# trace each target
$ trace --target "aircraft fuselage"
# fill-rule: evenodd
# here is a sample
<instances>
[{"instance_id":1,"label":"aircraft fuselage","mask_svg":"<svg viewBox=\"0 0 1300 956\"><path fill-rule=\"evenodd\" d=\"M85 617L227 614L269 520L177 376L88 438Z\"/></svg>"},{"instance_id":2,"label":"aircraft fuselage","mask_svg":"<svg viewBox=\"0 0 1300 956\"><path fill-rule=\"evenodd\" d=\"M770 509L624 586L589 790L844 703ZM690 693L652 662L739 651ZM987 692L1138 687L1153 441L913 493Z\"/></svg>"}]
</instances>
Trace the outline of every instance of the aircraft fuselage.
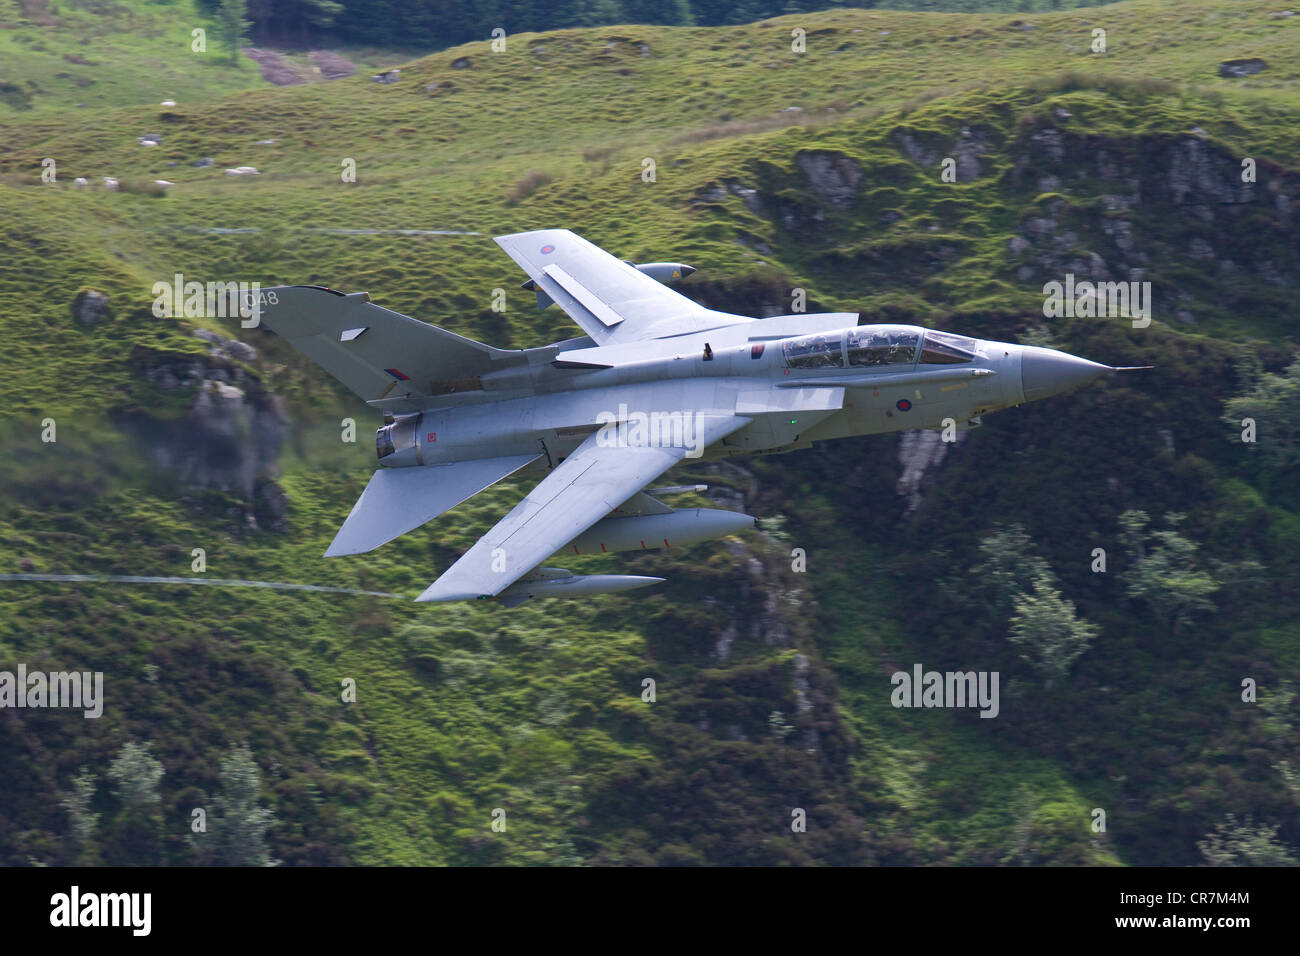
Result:
<instances>
[{"instance_id":1,"label":"aircraft fuselage","mask_svg":"<svg viewBox=\"0 0 1300 956\"><path fill-rule=\"evenodd\" d=\"M1107 367L1052 350L940 333L913 325L848 325L852 313L777 318L627 346L552 349L552 359L456 382L456 390L432 399L422 412L400 416L377 434L382 466L397 467L541 452L540 467L553 467L596 430L618 422L640 425L641 439L652 444L673 437L688 442L702 415L743 415L750 423L692 457L712 458L789 451L822 440L903 430L974 427L982 415L1079 385L1107 371Z\"/></svg>"}]
</instances>

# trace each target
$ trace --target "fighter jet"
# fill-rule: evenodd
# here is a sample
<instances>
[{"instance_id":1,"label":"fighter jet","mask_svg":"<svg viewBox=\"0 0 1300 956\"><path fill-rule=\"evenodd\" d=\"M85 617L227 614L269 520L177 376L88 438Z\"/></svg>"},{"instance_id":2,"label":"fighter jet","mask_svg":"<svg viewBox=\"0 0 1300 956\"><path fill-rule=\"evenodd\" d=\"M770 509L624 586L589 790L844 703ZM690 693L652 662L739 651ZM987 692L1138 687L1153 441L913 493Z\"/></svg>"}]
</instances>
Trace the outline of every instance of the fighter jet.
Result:
<instances>
[{"instance_id":1,"label":"fighter jet","mask_svg":"<svg viewBox=\"0 0 1300 956\"><path fill-rule=\"evenodd\" d=\"M363 554L417 528L508 476L528 469L543 476L527 495L420 595L418 601L495 599L510 607L533 597L567 597L635 589L664 579L629 575L582 575L542 564L548 557L684 547L754 526L752 517L727 510L671 507L660 499L691 487L645 488L683 460L790 452L822 440L910 429L971 428L987 413L1064 392L1118 370L1056 350L985 340L908 325L859 325L856 313L793 314L759 319L707 309L664 284L695 270L681 263L631 264L562 229L504 235L494 240L524 271L541 307L558 304L585 335L523 350L496 348L373 304L367 292L344 293L317 286L282 286L260 290L260 320L384 415L375 439L379 465L325 555Z\"/></svg>"}]
</instances>

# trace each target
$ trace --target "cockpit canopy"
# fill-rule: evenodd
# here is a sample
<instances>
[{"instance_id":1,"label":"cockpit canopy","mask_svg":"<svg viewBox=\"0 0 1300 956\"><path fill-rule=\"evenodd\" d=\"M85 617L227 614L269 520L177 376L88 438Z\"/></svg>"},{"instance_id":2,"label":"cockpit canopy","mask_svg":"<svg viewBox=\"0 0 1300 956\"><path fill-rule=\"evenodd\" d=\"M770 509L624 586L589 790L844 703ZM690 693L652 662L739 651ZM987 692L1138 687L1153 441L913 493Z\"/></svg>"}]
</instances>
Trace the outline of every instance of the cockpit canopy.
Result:
<instances>
[{"instance_id":1,"label":"cockpit canopy","mask_svg":"<svg viewBox=\"0 0 1300 956\"><path fill-rule=\"evenodd\" d=\"M871 325L855 327L838 332L818 333L787 340L781 344L786 365L791 368L814 369L889 366L896 368L916 364L953 364L973 361L976 357L977 340L949 333L930 331L910 326Z\"/></svg>"},{"instance_id":2,"label":"cockpit canopy","mask_svg":"<svg viewBox=\"0 0 1300 956\"><path fill-rule=\"evenodd\" d=\"M921 341L922 330L909 327L879 326L861 326L847 330L846 337L847 358L849 367L867 367L883 365L912 365L915 361L917 345Z\"/></svg>"},{"instance_id":3,"label":"cockpit canopy","mask_svg":"<svg viewBox=\"0 0 1300 956\"><path fill-rule=\"evenodd\" d=\"M976 339L949 333L934 331L926 331L920 360L921 364L957 364L971 361L975 358L978 343Z\"/></svg>"}]
</instances>

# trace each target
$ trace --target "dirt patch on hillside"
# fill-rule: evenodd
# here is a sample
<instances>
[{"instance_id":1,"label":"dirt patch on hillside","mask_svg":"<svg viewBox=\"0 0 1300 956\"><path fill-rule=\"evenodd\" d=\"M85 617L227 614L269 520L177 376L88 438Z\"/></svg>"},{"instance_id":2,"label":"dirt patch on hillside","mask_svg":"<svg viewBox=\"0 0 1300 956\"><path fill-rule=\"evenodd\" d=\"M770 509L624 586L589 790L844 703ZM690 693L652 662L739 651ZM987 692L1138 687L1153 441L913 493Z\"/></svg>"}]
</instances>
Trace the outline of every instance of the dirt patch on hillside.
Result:
<instances>
[{"instance_id":1,"label":"dirt patch on hillside","mask_svg":"<svg viewBox=\"0 0 1300 956\"><path fill-rule=\"evenodd\" d=\"M50 13L48 0L19 0L19 5L22 11L24 18L32 23L42 26L54 26L59 25L63 22L57 17Z\"/></svg>"},{"instance_id":2,"label":"dirt patch on hillside","mask_svg":"<svg viewBox=\"0 0 1300 956\"><path fill-rule=\"evenodd\" d=\"M286 61L278 54L270 50L248 47L240 51L259 65L263 79L277 86L299 85L305 82L304 78Z\"/></svg>"},{"instance_id":3,"label":"dirt patch on hillside","mask_svg":"<svg viewBox=\"0 0 1300 956\"><path fill-rule=\"evenodd\" d=\"M309 52L309 56L319 69L323 78L327 80L346 78L355 74L356 68L352 62L331 50L318 50Z\"/></svg>"}]
</instances>

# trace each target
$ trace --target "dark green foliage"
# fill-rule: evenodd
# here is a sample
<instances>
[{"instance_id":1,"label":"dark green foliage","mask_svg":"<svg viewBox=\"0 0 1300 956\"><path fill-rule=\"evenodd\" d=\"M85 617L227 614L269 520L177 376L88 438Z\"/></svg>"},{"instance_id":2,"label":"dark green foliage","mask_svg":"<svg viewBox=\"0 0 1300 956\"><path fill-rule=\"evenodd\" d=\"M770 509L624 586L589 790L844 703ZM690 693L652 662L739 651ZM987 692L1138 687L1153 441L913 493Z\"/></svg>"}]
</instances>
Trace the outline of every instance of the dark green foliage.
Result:
<instances>
[{"instance_id":1,"label":"dark green foliage","mask_svg":"<svg viewBox=\"0 0 1300 956\"><path fill-rule=\"evenodd\" d=\"M241 46L246 42L246 37L252 24L244 18L247 11L247 0L221 0L215 12L217 31L219 37L229 52L229 61L232 66L238 64Z\"/></svg>"},{"instance_id":2,"label":"dark green foliage","mask_svg":"<svg viewBox=\"0 0 1300 956\"><path fill-rule=\"evenodd\" d=\"M961 12L1026 12L1095 5L1089 0L901 0L845 2L834 0L590 0L562 3L547 0L338 0L249 0L248 15L256 25L256 35L265 42L290 42L331 38L348 42L443 47L487 39L492 29L499 26L511 34L576 27L590 27L625 23L712 26L747 23L774 17L846 7ZM200 7L216 15L220 0L198 0Z\"/></svg>"},{"instance_id":3,"label":"dark green foliage","mask_svg":"<svg viewBox=\"0 0 1300 956\"><path fill-rule=\"evenodd\" d=\"M1300 861L1276 840L1277 828L1264 825L1254 826L1249 818L1239 823L1233 814L1228 814L1224 822L1220 823L1203 841L1198 841L1198 846L1208 866L1300 866Z\"/></svg>"},{"instance_id":4,"label":"dark green foliage","mask_svg":"<svg viewBox=\"0 0 1300 956\"><path fill-rule=\"evenodd\" d=\"M244 866L268 866L276 864L270 857L266 842L266 831L273 823L274 813L260 805L261 774L247 746L241 745L233 748L221 761L221 792L214 803L214 816L212 821L213 857L221 865Z\"/></svg>"}]
</instances>

